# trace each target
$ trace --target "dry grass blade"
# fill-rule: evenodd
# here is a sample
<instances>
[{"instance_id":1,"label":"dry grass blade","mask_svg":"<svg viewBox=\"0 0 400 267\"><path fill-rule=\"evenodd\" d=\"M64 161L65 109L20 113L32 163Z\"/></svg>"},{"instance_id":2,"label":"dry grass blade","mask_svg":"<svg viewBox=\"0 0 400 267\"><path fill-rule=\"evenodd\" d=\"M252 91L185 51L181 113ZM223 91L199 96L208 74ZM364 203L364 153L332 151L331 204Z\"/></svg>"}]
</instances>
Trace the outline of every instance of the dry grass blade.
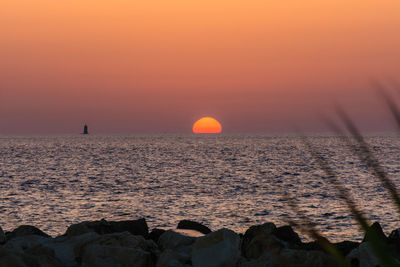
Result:
<instances>
[{"instance_id":1,"label":"dry grass blade","mask_svg":"<svg viewBox=\"0 0 400 267\"><path fill-rule=\"evenodd\" d=\"M326 160L315 150L307 138L303 137L303 140L310 152L317 161L319 165L324 172L331 183L335 188L340 197L343 199L360 226L364 231L370 238L371 248L376 257L378 258L382 266L398 266L398 265L392 255L390 254L386 244L379 237L375 231L371 228L369 226L368 220L364 216L357 206L355 202L347 190L342 184L337 177L334 171L330 166Z\"/></svg>"},{"instance_id":2,"label":"dry grass blade","mask_svg":"<svg viewBox=\"0 0 400 267\"><path fill-rule=\"evenodd\" d=\"M317 242L320 246L320 247L334 258L340 266L346 267L350 267L350 264L345 258L342 254L329 240L319 233L314 224L304 213L298 206L294 198L290 196L286 191L284 196L291 209L292 209L301 220L301 224L296 223L292 220L288 220L288 223L292 226L299 229L299 230L307 235Z\"/></svg>"},{"instance_id":3,"label":"dry grass blade","mask_svg":"<svg viewBox=\"0 0 400 267\"><path fill-rule=\"evenodd\" d=\"M340 197L345 201L352 214L353 214L363 229L369 227L368 222L355 203L355 202L347 190L341 183L337 177L334 171L330 166L326 160L315 150L307 138L302 137L304 143L313 157L317 162L320 167L325 173L329 181L335 188Z\"/></svg>"},{"instance_id":4,"label":"dry grass blade","mask_svg":"<svg viewBox=\"0 0 400 267\"><path fill-rule=\"evenodd\" d=\"M389 109L396 122L399 132L400 130L400 113L399 109L396 104L389 95L386 90L384 86L377 82L373 82L373 85L376 89L378 94L382 97Z\"/></svg>"},{"instance_id":5,"label":"dry grass blade","mask_svg":"<svg viewBox=\"0 0 400 267\"><path fill-rule=\"evenodd\" d=\"M378 178L381 182L387 189L399 212L400 212L400 196L393 182L389 178L386 172L382 166L371 151L369 146L352 121L342 109L338 108L337 111L340 117L343 121L345 123L346 127L356 141L358 146L351 145L351 147L356 155L357 154L361 161L371 169L374 177ZM348 144L352 142L347 140Z\"/></svg>"}]
</instances>

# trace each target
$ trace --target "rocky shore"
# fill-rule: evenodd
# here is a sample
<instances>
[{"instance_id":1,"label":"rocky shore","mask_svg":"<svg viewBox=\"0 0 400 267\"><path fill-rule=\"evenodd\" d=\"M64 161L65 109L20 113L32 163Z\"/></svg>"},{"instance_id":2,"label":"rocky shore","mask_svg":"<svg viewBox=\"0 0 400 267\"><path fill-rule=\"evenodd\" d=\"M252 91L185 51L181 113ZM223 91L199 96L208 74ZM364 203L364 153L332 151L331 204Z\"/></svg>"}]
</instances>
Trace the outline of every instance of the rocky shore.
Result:
<instances>
[{"instance_id":1,"label":"rocky shore","mask_svg":"<svg viewBox=\"0 0 400 267\"><path fill-rule=\"evenodd\" d=\"M53 238L34 226L22 225L10 232L5 233L0 229L0 266L138 266L203 267L231 266L246 267L279 266L337 266L337 262L329 255L324 252L316 242L303 243L298 234L289 226L278 227L272 223L267 223L250 227L244 234L236 233L228 229L221 229L213 232L207 227L199 223L187 220L179 222L176 230L149 229L145 219L134 220L113 222L104 220L87 222L71 225L63 235ZM371 252L367 235L361 243L346 241L334 244L339 251L351 262L352 266L378 266L377 260ZM372 225L396 255L400 255L400 229L394 230L388 237L383 233L379 223Z\"/></svg>"}]
</instances>

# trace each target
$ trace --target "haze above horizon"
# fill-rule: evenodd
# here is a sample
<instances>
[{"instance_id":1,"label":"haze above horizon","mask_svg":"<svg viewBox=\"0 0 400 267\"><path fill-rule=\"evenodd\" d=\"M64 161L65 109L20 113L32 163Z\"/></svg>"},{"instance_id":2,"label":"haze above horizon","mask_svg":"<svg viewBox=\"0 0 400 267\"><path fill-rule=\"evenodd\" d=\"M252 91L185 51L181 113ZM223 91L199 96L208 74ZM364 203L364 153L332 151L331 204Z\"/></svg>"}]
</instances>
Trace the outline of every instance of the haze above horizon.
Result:
<instances>
[{"instance_id":1,"label":"haze above horizon","mask_svg":"<svg viewBox=\"0 0 400 267\"><path fill-rule=\"evenodd\" d=\"M225 133L246 132L289 132L295 126L309 132L327 129L318 115L331 113L335 103L340 103L364 131L386 131L396 128L387 109L370 84L371 78L380 80L392 88L391 94L397 99L400 95L395 89L400 89L398 74L400 67L400 15L400 2L396 0L371 1L317 0L294 1L236 0L201 1L165 0L132 1L120 0L55 1L45 0L8 0L0 2L0 134L15 133L73 133L81 130L85 122L98 133L191 132L193 123L201 117L210 116L221 122Z\"/></svg>"}]
</instances>

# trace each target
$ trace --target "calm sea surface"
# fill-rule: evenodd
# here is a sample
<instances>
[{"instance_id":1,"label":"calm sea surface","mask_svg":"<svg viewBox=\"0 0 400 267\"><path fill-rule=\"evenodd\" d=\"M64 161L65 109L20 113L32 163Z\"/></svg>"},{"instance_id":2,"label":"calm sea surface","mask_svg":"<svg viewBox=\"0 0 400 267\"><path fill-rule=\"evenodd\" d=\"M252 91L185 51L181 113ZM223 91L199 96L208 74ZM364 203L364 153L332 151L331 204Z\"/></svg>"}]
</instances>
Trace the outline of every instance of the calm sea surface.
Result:
<instances>
[{"instance_id":1,"label":"calm sea surface","mask_svg":"<svg viewBox=\"0 0 400 267\"><path fill-rule=\"evenodd\" d=\"M347 239L359 240L362 236L350 215L316 163L310 155L299 137L289 136L235 135L209 135L93 136L70 136L20 137L0 136L0 143L0 225L6 230L11 230L20 224L32 224L52 235L62 234L70 224L86 220L124 220L145 217L150 227L175 228L180 219L191 219L204 223L214 230L224 227L243 232L252 225L270 221L283 226L288 216L295 218L283 196L285 191L295 196L300 206L324 234L336 241ZM399 215L395 210L385 189L338 138L329 136L314 136L309 138L317 149L329 160L330 164L371 221L379 221L387 233L400 226ZM368 140L376 156L386 167L393 181L400 187L400 138L396 136L368 136Z\"/></svg>"}]
</instances>

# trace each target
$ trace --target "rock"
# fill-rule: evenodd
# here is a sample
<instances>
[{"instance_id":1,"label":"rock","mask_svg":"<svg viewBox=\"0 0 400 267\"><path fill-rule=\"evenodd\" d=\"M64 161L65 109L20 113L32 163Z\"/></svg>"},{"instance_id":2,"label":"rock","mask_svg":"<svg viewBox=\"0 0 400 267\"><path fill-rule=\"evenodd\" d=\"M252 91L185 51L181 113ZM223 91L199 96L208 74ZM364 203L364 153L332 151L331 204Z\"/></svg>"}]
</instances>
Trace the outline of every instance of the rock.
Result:
<instances>
[{"instance_id":1,"label":"rock","mask_svg":"<svg viewBox=\"0 0 400 267\"><path fill-rule=\"evenodd\" d=\"M81 235L91 232L93 232L93 229L89 228L86 223L83 222L83 223L74 224L68 227L66 233L63 235L70 237Z\"/></svg>"},{"instance_id":2,"label":"rock","mask_svg":"<svg viewBox=\"0 0 400 267\"><path fill-rule=\"evenodd\" d=\"M89 221L76 224L70 226L67 230L65 234L67 236L74 236L82 234L89 232L95 232L99 234L105 234L125 232L125 231L129 232L133 235L140 235L146 237L148 236L148 227L146 222L144 218L141 219L124 221L110 222L105 220L95 221Z\"/></svg>"},{"instance_id":3,"label":"rock","mask_svg":"<svg viewBox=\"0 0 400 267\"><path fill-rule=\"evenodd\" d=\"M27 236L17 237L10 240L3 246L4 251L4 255L9 255L5 258L11 259L17 264L18 262L22 262L28 266L64 266L60 260L56 257L55 252L51 245L52 239L40 236L34 235L29 235Z\"/></svg>"},{"instance_id":4,"label":"rock","mask_svg":"<svg viewBox=\"0 0 400 267\"><path fill-rule=\"evenodd\" d=\"M0 226L0 244L4 244L6 241L6 235L5 235L3 230Z\"/></svg>"},{"instance_id":5,"label":"rock","mask_svg":"<svg viewBox=\"0 0 400 267\"><path fill-rule=\"evenodd\" d=\"M280 254L273 253L269 252L265 252L262 256L257 259L249 260L251 261L242 260L240 267L278 267L285 266L308 267L331 267L338 266L338 263L335 262L333 258L326 254L321 251L309 251L294 249L283 249Z\"/></svg>"},{"instance_id":6,"label":"rock","mask_svg":"<svg viewBox=\"0 0 400 267\"><path fill-rule=\"evenodd\" d=\"M116 233L103 235L94 240L75 248L75 253L76 257L80 258L82 266L136 266L140 267L151 266L154 264L155 260L153 253L156 248L156 246L154 242L150 240L146 240L141 236L135 236L126 231L121 233Z\"/></svg>"},{"instance_id":7,"label":"rock","mask_svg":"<svg viewBox=\"0 0 400 267\"><path fill-rule=\"evenodd\" d=\"M20 252L22 253L34 247L45 244L50 239L45 237L34 235L27 235L29 236L24 236L16 237L10 240L5 244L4 243L3 248L14 251Z\"/></svg>"},{"instance_id":8,"label":"rock","mask_svg":"<svg viewBox=\"0 0 400 267\"><path fill-rule=\"evenodd\" d=\"M273 223L266 223L261 225L251 226L245 233L243 237L241 249L243 255L247 258L256 258L263 254L266 250L273 249L279 250L284 246L274 235L277 229Z\"/></svg>"},{"instance_id":9,"label":"rock","mask_svg":"<svg viewBox=\"0 0 400 267\"><path fill-rule=\"evenodd\" d=\"M388 238L388 244L389 244L393 247L397 254L398 255L400 255L400 227L399 229L393 230L390 234Z\"/></svg>"},{"instance_id":10,"label":"rock","mask_svg":"<svg viewBox=\"0 0 400 267\"><path fill-rule=\"evenodd\" d=\"M162 229L158 229L156 228L152 230L148 236L148 238L152 240L156 243L158 243L159 237L166 231Z\"/></svg>"},{"instance_id":11,"label":"rock","mask_svg":"<svg viewBox=\"0 0 400 267\"><path fill-rule=\"evenodd\" d=\"M185 246L191 245L195 242L196 238L183 235L174 231L170 230L168 230L159 237L158 244L161 250L163 251L166 249L170 249L174 250L177 248Z\"/></svg>"},{"instance_id":12,"label":"rock","mask_svg":"<svg viewBox=\"0 0 400 267\"><path fill-rule=\"evenodd\" d=\"M54 250L51 247L41 244L38 245L30 248L25 251L25 254L31 255L35 257L39 263L39 266L50 266L54 267L59 266L64 266L58 258L56 258Z\"/></svg>"},{"instance_id":13,"label":"rock","mask_svg":"<svg viewBox=\"0 0 400 267\"><path fill-rule=\"evenodd\" d=\"M211 230L206 226L197 222L188 220L181 220L178 224L177 229L186 229L195 230L206 235L206 234L211 233Z\"/></svg>"},{"instance_id":14,"label":"rock","mask_svg":"<svg viewBox=\"0 0 400 267\"><path fill-rule=\"evenodd\" d=\"M351 262L352 266L372 267L379 266L379 262L378 260L372 252L369 242L368 241L362 243L356 248L351 251L346 257L346 258Z\"/></svg>"},{"instance_id":15,"label":"rock","mask_svg":"<svg viewBox=\"0 0 400 267\"><path fill-rule=\"evenodd\" d=\"M245 252L244 254L247 258L251 258L256 259L263 255L266 252L271 252L279 254L279 253L285 246L282 242L273 235L259 235L254 237L251 241L246 247L244 251Z\"/></svg>"},{"instance_id":16,"label":"rock","mask_svg":"<svg viewBox=\"0 0 400 267\"><path fill-rule=\"evenodd\" d=\"M48 238L51 237L39 229L33 226L27 225L22 225L17 228L13 230L13 231L6 234L7 240L17 237L32 235L36 235Z\"/></svg>"},{"instance_id":17,"label":"rock","mask_svg":"<svg viewBox=\"0 0 400 267\"><path fill-rule=\"evenodd\" d=\"M134 220L120 221L114 222L110 222L111 230L114 233L123 232L127 231L133 235L140 235L144 237L147 237L149 233L149 229L145 219L141 218L142 219Z\"/></svg>"},{"instance_id":18,"label":"rock","mask_svg":"<svg viewBox=\"0 0 400 267\"><path fill-rule=\"evenodd\" d=\"M382 229L382 228L378 222L374 222L370 227L370 230L368 231L373 231L377 234L378 238L382 240L383 242L387 242L388 240ZM367 232L364 237L364 238L362 242L371 241L370 238L370 233Z\"/></svg>"},{"instance_id":19,"label":"rock","mask_svg":"<svg viewBox=\"0 0 400 267\"><path fill-rule=\"evenodd\" d=\"M325 249L320 245L322 241L323 242L330 243L330 241L324 237L323 238L322 236L320 241L314 241L306 243L303 243L298 247L302 250L309 250L307 251L313 250L311 251L317 250L322 251Z\"/></svg>"},{"instance_id":20,"label":"rock","mask_svg":"<svg viewBox=\"0 0 400 267\"><path fill-rule=\"evenodd\" d=\"M293 244L300 244L302 243L300 238L298 234L295 232L291 226L281 226L276 229L276 231L274 231L274 235L279 239Z\"/></svg>"},{"instance_id":21,"label":"rock","mask_svg":"<svg viewBox=\"0 0 400 267\"><path fill-rule=\"evenodd\" d=\"M341 241L343 242L333 243L333 245L343 254L341 255L345 256L349 253L355 248L359 246L360 243L356 242L348 241ZM303 250L314 251L318 250L319 251L324 251L324 250L319 244L317 241L311 241L313 242L303 243L301 244L299 248Z\"/></svg>"},{"instance_id":22,"label":"rock","mask_svg":"<svg viewBox=\"0 0 400 267\"><path fill-rule=\"evenodd\" d=\"M342 241L344 242L334 243L334 246L341 252L343 256L345 256L351 252L354 249L358 247L360 243L356 242L348 241Z\"/></svg>"},{"instance_id":23,"label":"rock","mask_svg":"<svg viewBox=\"0 0 400 267\"><path fill-rule=\"evenodd\" d=\"M245 249L254 237L258 235L270 235L276 231L276 226L272 223L267 223L260 225L252 226L246 231L243 237L242 244L242 252L244 255L244 251Z\"/></svg>"},{"instance_id":24,"label":"rock","mask_svg":"<svg viewBox=\"0 0 400 267\"><path fill-rule=\"evenodd\" d=\"M262 256L257 259L251 259L241 258L238 265L240 267L252 267L281 266L291 266L291 264L287 262L280 264L278 257L280 257L278 255L274 255L269 252L265 252Z\"/></svg>"},{"instance_id":25,"label":"rock","mask_svg":"<svg viewBox=\"0 0 400 267\"><path fill-rule=\"evenodd\" d=\"M82 257L82 266L125 266L127 267L132 266L143 267L152 266L151 256L149 252L143 250L125 247L102 246L95 244L86 247L84 253Z\"/></svg>"},{"instance_id":26,"label":"rock","mask_svg":"<svg viewBox=\"0 0 400 267\"><path fill-rule=\"evenodd\" d=\"M190 263L191 257L190 255L184 252L178 251L174 251L169 249L165 249L167 250L163 251L159 258L157 262L156 267L181 267L185 266L186 263Z\"/></svg>"},{"instance_id":27,"label":"rock","mask_svg":"<svg viewBox=\"0 0 400 267\"><path fill-rule=\"evenodd\" d=\"M300 245L300 249L305 250L323 250L322 248L317 241L313 241L309 242L303 243Z\"/></svg>"},{"instance_id":28,"label":"rock","mask_svg":"<svg viewBox=\"0 0 400 267\"><path fill-rule=\"evenodd\" d=\"M174 231L181 234L192 237L200 237L204 236L204 234L200 232L196 231L198 230L184 229L175 229L172 231Z\"/></svg>"},{"instance_id":29,"label":"rock","mask_svg":"<svg viewBox=\"0 0 400 267\"><path fill-rule=\"evenodd\" d=\"M240 239L239 235L232 231L228 229L222 229L215 232L209 233L208 235L201 237L197 239L193 246L192 257L192 265L195 267L224 267L235 266L238 261L240 257Z\"/></svg>"},{"instance_id":30,"label":"rock","mask_svg":"<svg viewBox=\"0 0 400 267\"><path fill-rule=\"evenodd\" d=\"M22 253L8 250L4 249L0 249L0 266L3 267L13 266L14 267L23 267L36 266L40 266L33 257L26 255Z\"/></svg>"},{"instance_id":31,"label":"rock","mask_svg":"<svg viewBox=\"0 0 400 267\"><path fill-rule=\"evenodd\" d=\"M388 238L388 241L392 243L398 243L396 242L400 241L400 227L399 229L393 230L390 234Z\"/></svg>"},{"instance_id":32,"label":"rock","mask_svg":"<svg viewBox=\"0 0 400 267\"><path fill-rule=\"evenodd\" d=\"M338 264L332 257L325 253L321 251L309 251L289 249L284 249L281 254L282 258L293 264L297 267L321 267L334 266L338 266ZM280 264L275 266L281 266Z\"/></svg>"},{"instance_id":33,"label":"rock","mask_svg":"<svg viewBox=\"0 0 400 267\"><path fill-rule=\"evenodd\" d=\"M52 244L52 248L54 248L56 256L65 266L78 266L81 260L79 252L81 251L83 247L92 242L93 242L102 236L94 232L90 232L88 233L71 237L61 236L53 239Z\"/></svg>"}]
</instances>

